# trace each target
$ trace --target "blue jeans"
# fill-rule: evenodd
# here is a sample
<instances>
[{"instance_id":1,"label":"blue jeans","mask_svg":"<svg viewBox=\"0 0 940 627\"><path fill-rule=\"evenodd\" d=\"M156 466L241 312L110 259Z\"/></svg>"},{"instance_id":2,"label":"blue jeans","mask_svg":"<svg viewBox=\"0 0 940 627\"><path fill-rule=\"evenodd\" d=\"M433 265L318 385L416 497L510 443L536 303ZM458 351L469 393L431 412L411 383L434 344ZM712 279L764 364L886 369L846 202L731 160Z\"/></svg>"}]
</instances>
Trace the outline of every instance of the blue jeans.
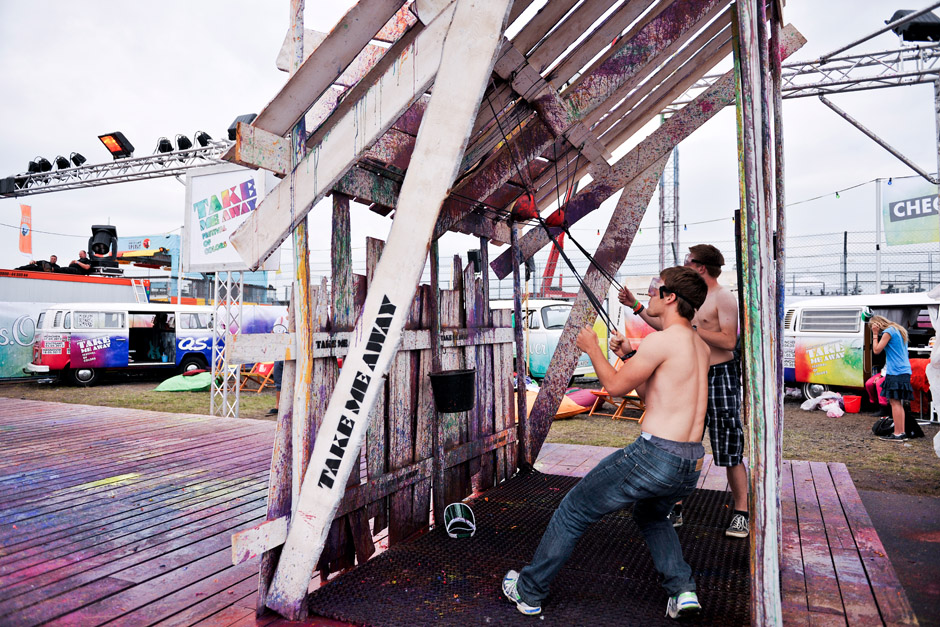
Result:
<instances>
[{"instance_id":1,"label":"blue jeans","mask_svg":"<svg viewBox=\"0 0 940 627\"><path fill-rule=\"evenodd\" d=\"M700 460L685 459L667 452L641 437L635 442L605 458L580 481L565 497L552 517L530 564L521 570L516 589L526 603L539 607L548 594L549 586L569 557L577 542L589 526L607 514L634 502L634 519L644 536L656 568L663 577L663 585L670 596L695 589L690 566L684 561L677 533L666 517L676 502L685 498L694 490L700 473Z\"/></svg>"}]
</instances>

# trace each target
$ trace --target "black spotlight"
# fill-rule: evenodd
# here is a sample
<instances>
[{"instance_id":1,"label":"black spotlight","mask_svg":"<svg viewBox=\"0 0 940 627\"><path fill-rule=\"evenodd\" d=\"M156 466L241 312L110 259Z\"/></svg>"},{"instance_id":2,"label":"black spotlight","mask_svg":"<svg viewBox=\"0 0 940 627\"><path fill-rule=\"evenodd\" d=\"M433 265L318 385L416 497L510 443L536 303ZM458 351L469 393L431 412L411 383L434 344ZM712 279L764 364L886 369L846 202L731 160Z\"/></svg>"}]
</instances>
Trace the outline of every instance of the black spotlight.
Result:
<instances>
[{"instance_id":1,"label":"black spotlight","mask_svg":"<svg viewBox=\"0 0 940 627\"><path fill-rule=\"evenodd\" d=\"M165 137L161 137L158 141L155 151L155 153L168 153L173 151L173 146L169 139Z\"/></svg>"},{"instance_id":2,"label":"black spotlight","mask_svg":"<svg viewBox=\"0 0 940 627\"><path fill-rule=\"evenodd\" d=\"M198 131L194 136L195 141L202 147L206 147L212 139L206 132L202 131Z\"/></svg>"},{"instance_id":3,"label":"black spotlight","mask_svg":"<svg viewBox=\"0 0 940 627\"><path fill-rule=\"evenodd\" d=\"M904 41L913 42L935 42L940 41L940 19L931 12L927 12L901 25L891 29L896 35L901 36ZM915 11L909 10L897 10L885 24L888 24L913 13Z\"/></svg>"},{"instance_id":4,"label":"black spotlight","mask_svg":"<svg viewBox=\"0 0 940 627\"><path fill-rule=\"evenodd\" d=\"M91 264L93 268L117 268L117 249L118 243L116 227L109 225L93 225L91 228L92 234L88 242L88 251ZM95 270L100 273L102 270Z\"/></svg>"},{"instance_id":5,"label":"black spotlight","mask_svg":"<svg viewBox=\"0 0 940 627\"><path fill-rule=\"evenodd\" d=\"M70 167L70 161L65 157L60 155L55 158L55 163L58 170L66 169Z\"/></svg>"},{"instance_id":6,"label":"black spotlight","mask_svg":"<svg viewBox=\"0 0 940 627\"><path fill-rule=\"evenodd\" d=\"M73 165L78 167L86 162L86 158L81 154L73 151L70 155L70 159Z\"/></svg>"},{"instance_id":7,"label":"black spotlight","mask_svg":"<svg viewBox=\"0 0 940 627\"><path fill-rule=\"evenodd\" d=\"M191 140L184 135L178 134L175 139L176 139L177 147L178 150L186 150L192 148L193 145Z\"/></svg>"},{"instance_id":8,"label":"black spotlight","mask_svg":"<svg viewBox=\"0 0 940 627\"><path fill-rule=\"evenodd\" d=\"M232 141L236 140L238 122L239 123L251 124L257 115L253 113L247 114L236 117L232 124L228 128L228 139Z\"/></svg>"},{"instance_id":9,"label":"black spotlight","mask_svg":"<svg viewBox=\"0 0 940 627\"><path fill-rule=\"evenodd\" d=\"M46 158L37 156L34 160L29 163L28 170L31 173L48 172L52 170L52 163Z\"/></svg>"}]
</instances>

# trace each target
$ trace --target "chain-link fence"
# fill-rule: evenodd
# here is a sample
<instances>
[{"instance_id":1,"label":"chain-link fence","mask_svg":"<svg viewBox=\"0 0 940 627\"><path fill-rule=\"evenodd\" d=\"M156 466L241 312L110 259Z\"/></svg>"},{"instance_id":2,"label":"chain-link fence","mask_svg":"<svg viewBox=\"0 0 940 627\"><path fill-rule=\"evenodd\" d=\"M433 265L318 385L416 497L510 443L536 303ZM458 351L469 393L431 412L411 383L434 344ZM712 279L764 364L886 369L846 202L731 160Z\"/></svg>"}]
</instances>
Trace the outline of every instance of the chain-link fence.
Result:
<instances>
[{"instance_id":1,"label":"chain-link fence","mask_svg":"<svg viewBox=\"0 0 940 627\"><path fill-rule=\"evenodd\" d=\"M880 254L876 246L876 234L872 230L787 237L786 251L786 295L793 296L864 294L926 291L940 283L940 247L937 243L890 246L881 245ZM550 280L544 276L545 262L539 260L530 271L529 293L537 296L554 297L574 296L580 287L574 272L560 259ZM633 246L615 278L623 284L627 277L656 275L659 270L659 253L657 245ZM725 284L735 284L736 270L733 241L709 242L721 250L727 259L721 280ZM491 279L491 294L493 298L512 298L512 281L511 277L501 280ZM579 253L567 251L578 273L584 277L590 263ZM681 263L689 246L699 242L683 242L675 254L671 251L666 255L671 263Z\"/></svg>"}]
</instances>

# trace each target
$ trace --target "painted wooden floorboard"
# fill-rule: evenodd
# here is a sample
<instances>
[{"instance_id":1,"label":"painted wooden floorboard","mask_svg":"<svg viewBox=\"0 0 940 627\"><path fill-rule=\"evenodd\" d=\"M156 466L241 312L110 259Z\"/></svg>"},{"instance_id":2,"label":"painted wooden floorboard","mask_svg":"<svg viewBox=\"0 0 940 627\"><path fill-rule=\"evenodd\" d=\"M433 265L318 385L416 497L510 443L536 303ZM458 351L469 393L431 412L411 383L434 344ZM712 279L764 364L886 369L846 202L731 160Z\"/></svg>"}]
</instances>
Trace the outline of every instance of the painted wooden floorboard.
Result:
<instances>
[{"instance_id":1,"label":"painted wooden floorboard","mask_svg":"<svg viewBox=\"0 0 940 627\"><path fill-rule=\"evenodd\" d=\"M11 521L0 525L0 624L125 625L279 626L293 624L271 615L255 619L258 559L231 566L231 534L263 521L274 422L224 419L5 399L0 405L0 427L7 455L0 458L0 519ZM781 477L781 512L782 518L781 583L785 625L916 624L911 607L844 465L784 461ZM546 445L540 463L544 472L584 475L608 450ZM698 487L727 490L726 472L707 456ZM305 625L331 626L341 623L312 618ZM56 455L42 455L43 447L55 446ZM387 537L376 538L377 547L387 546Z\"/></svg>"}]
</instances>

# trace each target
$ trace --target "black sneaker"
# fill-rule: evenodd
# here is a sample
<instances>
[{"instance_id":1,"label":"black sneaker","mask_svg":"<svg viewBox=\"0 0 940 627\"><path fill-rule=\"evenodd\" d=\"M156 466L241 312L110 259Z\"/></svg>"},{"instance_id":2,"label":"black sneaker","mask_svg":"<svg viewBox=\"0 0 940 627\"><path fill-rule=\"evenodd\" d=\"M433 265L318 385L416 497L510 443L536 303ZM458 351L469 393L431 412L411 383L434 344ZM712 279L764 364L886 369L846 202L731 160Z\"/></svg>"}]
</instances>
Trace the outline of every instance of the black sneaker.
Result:
<instances>
[{"instance_id":1,"label":"black sneaker","mask_svg":"<svg viewBox=\"0 0 940 627\"><path fill-rule=\"evenodd\" d=\"M265 415L268 416L276 416L278 413L278 408L275 407L267 411Z\"/></svg>"},{"instance_id":2,"label":"black sneaker","mask_svg":"<svg viewBox=\"0 0 940 627\"><path fill-rule=\"evenodd\" d=\"M681 512L677 512L673 510L667 515L667 519L672 525L675 528L681 527L683 524L683 517Z\"/></svg>"},{"instance_id":3,"label":"black sneaker","mask_svg":"<svg viewBox=\"0 0 940 627\"><path fill-rule=\"evenodd\" d=\"M726 530L725 535L731 537L746 538L749 534L749 528L748 519L740 514L735 514L733 517L729 526Z\"/></svg>"},{"instance_id":4,"label":"black sneaker","mask_svg":"<svg viewBox=\"0 0 940 627\"><path fill-rule=\"evenodd\" d=\"M892 434L885 436L880 436L880 440L899 442L905 442L910 438L905 434L898 435L896 434Z\"/></svg>"}]
</instances>

